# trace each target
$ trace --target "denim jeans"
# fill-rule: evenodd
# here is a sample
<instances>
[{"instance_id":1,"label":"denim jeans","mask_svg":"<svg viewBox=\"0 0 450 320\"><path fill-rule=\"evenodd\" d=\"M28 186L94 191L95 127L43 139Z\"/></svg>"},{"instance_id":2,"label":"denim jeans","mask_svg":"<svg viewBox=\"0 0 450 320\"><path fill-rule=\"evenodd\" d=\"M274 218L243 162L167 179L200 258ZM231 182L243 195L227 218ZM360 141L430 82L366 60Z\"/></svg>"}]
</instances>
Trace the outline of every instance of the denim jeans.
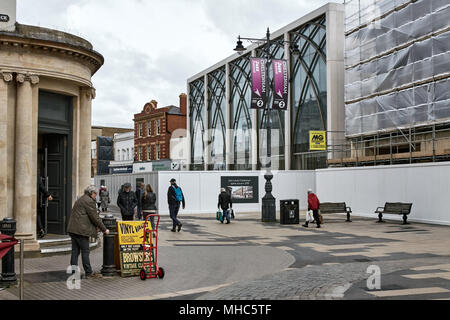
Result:
<instances>
[{"instance_id":1,"label":"denim jeans","mask_svg":"<svg viewBox=\"0 0 450 320\"><path fill-rule=\"evenodd\" d=\"M227 221L228 222L230 222L230 209L226 209L224 210L223 208L223 219Z\"/></svg>"},{"instance_id":2,"label":"denim jeans","mask_svg":"<svg viewBox=\"0 0 450 320\"><path fill-rule=\"evenodd\" d=\"M169 205L170 217L173 221L173 229L174 229L179 225L181 224L179 220L177 218L178 213L180 208L180 204L175 204L177 205Z\"/></svg>"},{"instance_id":3,"label":"denim jeans","mask_svg":"<svg viewBox=\"0 0 450 320\"><path fill-rule=\"evenodd\" d=\"M81 251L82 261L83 267L86 275L89 275L93 273L90 263L90 259L89 257L90 253L89 242L89 237L69 233L72 241L72 247L71 266L78 266L78 259Z\"/></svg>"}]
</instances>

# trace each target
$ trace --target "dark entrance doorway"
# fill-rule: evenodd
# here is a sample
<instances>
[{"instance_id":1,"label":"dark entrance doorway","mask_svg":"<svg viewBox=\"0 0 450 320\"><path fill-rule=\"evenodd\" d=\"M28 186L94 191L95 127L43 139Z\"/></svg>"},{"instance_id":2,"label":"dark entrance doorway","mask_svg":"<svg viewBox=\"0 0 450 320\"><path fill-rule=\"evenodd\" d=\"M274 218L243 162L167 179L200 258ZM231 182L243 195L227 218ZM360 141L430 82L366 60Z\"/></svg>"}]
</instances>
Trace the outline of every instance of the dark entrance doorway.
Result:
<instances>
[{"instance_id":1,"label":"dark entrance doorway","mask_svg":"<svg viewBox=\"0 0 450 320\"><path fill-rule=\"evenodd\" d=\"M39 91L39 125L38 148L38 175L43 178L44 184L52 196L54 201L39 201L38 206L42 204L41 215L42 223L47 234L65 235L67 232L67 226L72 204L72 140L72 97L57 94L43 91Z\"/></svg>"}]
</instances>

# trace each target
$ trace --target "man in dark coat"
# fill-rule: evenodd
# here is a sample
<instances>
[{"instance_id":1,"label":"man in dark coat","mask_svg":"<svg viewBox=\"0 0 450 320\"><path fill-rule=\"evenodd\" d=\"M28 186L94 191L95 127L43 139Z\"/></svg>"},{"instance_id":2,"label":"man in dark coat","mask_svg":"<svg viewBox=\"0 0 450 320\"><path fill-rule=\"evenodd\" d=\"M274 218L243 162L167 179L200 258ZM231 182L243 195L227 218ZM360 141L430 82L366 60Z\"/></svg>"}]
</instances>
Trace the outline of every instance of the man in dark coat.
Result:
<instances>
[{"instance_id":1,"label":"man in dark coat","mask_svg":"<svg viewBox=\"0 0 450 320\"><path fill-rule=\"evenodd\" d=\"M120 208L123 222L124 221L133 221L134 219L134 211L137 205L138 201L135 192L131 192L131 184L129 183L125 183L122 190L119 194L117 200L117 206Z\"/></svg>"},{"instance_id":2,"label":"man in dark coat","mask_svg":"<svg viewBox=\"0 0 450 320\"><path fill-rule=\"evenodd\" d=\"M230 210L232 207L232 201L231 197L229 193L227 193L225 188L222 188L219 196L218 205L218 209L222 209L224 218L225 219L227 220L227 224L230 224ZM220 222L224 223L224 219Z\"/></svg>"},{"instance_id":3,"label":"man in dark coat","mask_svg":"<svg viewBox=\"0 0 450 320\"><path fill-rule=\"evenodd\" d=\"M46 189L42 179L43 179L39 174L37 178L38 190L38 195L37 216L38 238L44 238L45 234L44 227L42 222L44 214L44 206L46 206L46 201L53 201L53 197L52 196L47 189Z\"/></svg>"},{"instance_id":4,"label":"man in dark coat","mask_svg":"<svg viewBox=\"0 0 450 320\"><path fill-rule=\"evenodd\" d=\"M181 230L182 226L181 222L177 219L177 217L180 207L180 203L182 203L182 207L184 211L185 207L185 198L183 193L180 187L176 184L176 181L177 180L173 179L170 181L171 185L168 190L168 203L169 207L170 217L173 221L173 227L171 231L174 232L178 231L179 233ZM182 194L181 195L182 199L177 199L177 192ZM175 229L178 227L178 230Z\"/></svg>"},{"instance_id":5,"label":"man in dark coat","mask_svg":"<svg viewBox=\"0 0 450 320\"><path fill-rule=\"evenodd\" d=\"M90 186L85 191L83 196L75 202L69 219L68 232L72 241L72 253L71 260L72 272L75 272L74 268L78 265L78 258L81 251L83 266L86 278L97 277L91 268L89 254L90 254L89 239L91 237L97 238L97 229L108 235L109 231L104 225L97 212L96 199L98 191L94 186Z\"/></svg>"},{"instance_id":6,"label":"man in dark coat","mask_svg":"<svg viewBox=\"0 0 450 320\"><path fill-rule=\"evenodd\" d=\"M137 187L136 193L137 203L137 211L138 219L141 220L142 218L142 203L143 197L145 190L145 185L144 183L140 183Z\"/></svg>"}]
</instances>

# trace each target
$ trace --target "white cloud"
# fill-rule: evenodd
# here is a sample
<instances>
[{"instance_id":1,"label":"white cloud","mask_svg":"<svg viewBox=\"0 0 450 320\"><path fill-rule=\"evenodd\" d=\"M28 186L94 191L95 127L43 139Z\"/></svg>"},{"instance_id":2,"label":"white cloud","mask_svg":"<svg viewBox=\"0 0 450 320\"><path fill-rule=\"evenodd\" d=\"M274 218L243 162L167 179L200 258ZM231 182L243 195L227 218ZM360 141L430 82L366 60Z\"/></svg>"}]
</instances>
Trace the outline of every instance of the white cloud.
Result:
<instances>
[{"instance_id":1,"label":"white cloud","mask_svg":"<svg viewBox=\"0 0 450 320\"><path fill-rule=\"evenodd\" d=\"M18 0L18 22L53 28L79 35L92 43L95 49L105 57L105 64L93 78L93 82L97 90L97 97L93 103L93 123L100 125L117 125L129 127L133 125L133 114L141 111L144 104L153 99L158 100L159 106L178 105L178 95L186 90L186 79L232 54L237 35L252 37L263 36L268 25L274 31L329 2L324 0L226 0L98 0Z\"/></svg>"}]
</instances>

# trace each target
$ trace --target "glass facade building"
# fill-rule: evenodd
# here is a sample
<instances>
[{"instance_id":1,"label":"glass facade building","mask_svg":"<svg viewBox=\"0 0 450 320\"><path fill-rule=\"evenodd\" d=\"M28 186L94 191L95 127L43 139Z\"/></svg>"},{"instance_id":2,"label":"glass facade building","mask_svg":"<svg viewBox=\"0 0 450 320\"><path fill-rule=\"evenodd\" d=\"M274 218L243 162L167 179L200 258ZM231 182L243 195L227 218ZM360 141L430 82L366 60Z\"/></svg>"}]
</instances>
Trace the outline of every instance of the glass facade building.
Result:
<instances>
[{"instance_id":1,"label":"glass facade building","mask_svg":"<svg viewBox=\"0 0 450 320\"><path fill-rule=\"evenodd\" d=\"M331 140L339 135L344 136L344 119L332 118L329 114L344 114L344 51L344 5L331 3L322 7L273 33L271 39L286 41L298 44L300 56L291 55L289 43L273 42L270 48L270 59L286 59L289 65L290 93L288 111L251 109L251 57L266 57L266 49L264 44L253 44L241 55L235 54L200 73L188 79L190 150L190 170L259 170L264 168L267 152L267 123L271 119L272 136L272 170L309 170L327 167L327 153L309 152L309 131L323 130L333 132L330 136ZM270 88L273 82L273 72L270 66L269 71ZM273 100L271 90L269 90L269 106Z\"/></svg>"}]
</instances>

